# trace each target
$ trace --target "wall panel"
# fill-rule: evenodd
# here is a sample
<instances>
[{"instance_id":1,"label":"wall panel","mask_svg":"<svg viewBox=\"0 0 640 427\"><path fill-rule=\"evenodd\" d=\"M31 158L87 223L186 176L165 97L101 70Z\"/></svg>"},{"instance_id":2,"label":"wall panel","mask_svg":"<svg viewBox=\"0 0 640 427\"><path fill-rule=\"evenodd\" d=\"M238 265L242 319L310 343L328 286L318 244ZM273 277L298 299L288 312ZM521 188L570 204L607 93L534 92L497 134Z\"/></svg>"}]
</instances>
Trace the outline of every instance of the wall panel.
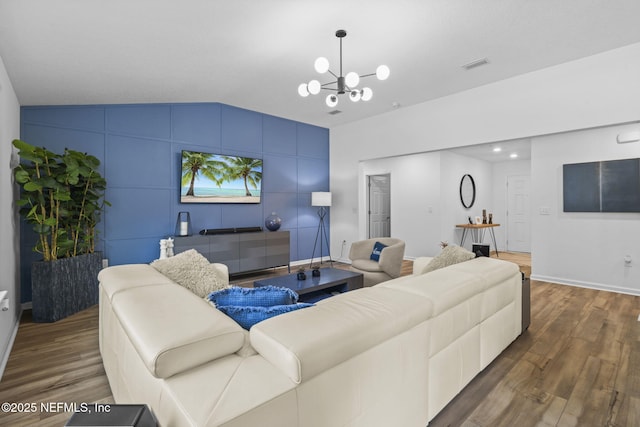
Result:
<instances>
[{"instance_id":1,"label":"wall panel","mask_svg":"<svg viewBox=\"0 0 640 427\"><path fill-rule=\"evenodd\" d=\"M107 181L107 200L113 205L106 209L100 229L100 247L111 265L150 262L158 256L160 239L173 234L178 211L190 212L194 234L205 228L264 226L264 219L275 211L283 220L282 228L291 231L291 261L302 260L311 253L318 221L315 208L310 208L310 191L329 191L329 133L326 129L217 103L198 103L194 104L160 104L21 107L21 137L29 143L59 151L66 147L91 153L102 161L101 168ZM263 158L262 202L258 204L184 204L179 203L180 159L183 149L223 154ZM26 229L21 239L23 303L31 300L29 265L38 256L31 251L32 233ZM297 233L297 227L305 227L305 233Z\"/></svg>"}]
</instances>

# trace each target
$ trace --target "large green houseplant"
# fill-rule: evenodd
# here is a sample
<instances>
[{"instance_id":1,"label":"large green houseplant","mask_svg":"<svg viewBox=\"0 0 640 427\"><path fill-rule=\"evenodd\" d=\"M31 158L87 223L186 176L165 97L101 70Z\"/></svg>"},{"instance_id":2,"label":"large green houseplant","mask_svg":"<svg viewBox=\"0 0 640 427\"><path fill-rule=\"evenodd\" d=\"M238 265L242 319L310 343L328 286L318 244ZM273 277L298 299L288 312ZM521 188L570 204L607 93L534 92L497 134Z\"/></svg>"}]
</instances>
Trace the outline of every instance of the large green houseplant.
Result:
<instances>
[{"instance_id":1,"label":"large green houseplant","mask_svg":"<svg viewBox=\"0 0 640 427\"><path fill-rule=\"evenodd\" d=\"M14 176L22 191L17 202L21 214L37 235L37 242L32 250L42 255L44 261L32 264L33 317L35 321L54 321L67 316L97 303L97 274L101 268L102 256L95 251L97 225L106 202L104 196L106 182L98 170L100 161L94 156L65 148L62 154L51 152L45 148L37 147L20 140L14 140L13 145L18 149L21 163L14 168Z\"/></svg>"}]
</instances>

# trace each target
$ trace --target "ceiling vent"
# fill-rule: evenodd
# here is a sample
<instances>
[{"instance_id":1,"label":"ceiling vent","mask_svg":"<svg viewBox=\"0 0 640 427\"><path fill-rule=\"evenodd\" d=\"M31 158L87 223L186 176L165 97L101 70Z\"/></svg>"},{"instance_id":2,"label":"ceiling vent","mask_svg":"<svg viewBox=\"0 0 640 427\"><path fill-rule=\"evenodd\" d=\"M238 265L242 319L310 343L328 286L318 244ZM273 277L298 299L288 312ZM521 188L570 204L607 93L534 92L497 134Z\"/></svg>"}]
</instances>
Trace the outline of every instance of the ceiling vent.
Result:
<instances>
[{"instance_id":1,"label":"ceiling vent","mask_svg":"<svg viewBox=\"0 0 640 427\"><path fill-rule=\"evenodd\" d=\"M336 115L342 113L342 112L343 111L335 109L337 110L333 110L328 113L330 115Z\"/></svg>"},{"instance_id":2,"label":"ceiling vent","mask_svg":"<svg viewBox=\"0 0 640 427\"><path fill-rule=\"evenodd\" d=\"M462 65L462 68L469 70L488 64L489 62L487 58L483 58L481 59L475 60L466 64Z\"/></svg>"}]
</instances>

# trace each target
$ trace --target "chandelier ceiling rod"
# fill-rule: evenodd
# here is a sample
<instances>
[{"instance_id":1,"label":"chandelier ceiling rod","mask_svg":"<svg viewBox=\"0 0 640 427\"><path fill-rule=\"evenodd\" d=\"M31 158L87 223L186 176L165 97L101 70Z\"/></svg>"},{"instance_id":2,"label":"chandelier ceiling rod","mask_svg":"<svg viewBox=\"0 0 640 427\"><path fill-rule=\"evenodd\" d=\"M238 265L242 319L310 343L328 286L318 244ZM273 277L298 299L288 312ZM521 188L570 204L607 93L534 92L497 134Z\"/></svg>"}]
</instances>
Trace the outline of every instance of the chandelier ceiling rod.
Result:
<instances>
[{"instance_id":1,"label":"chandelier ceiling rod","mask_svg":"<svg viewBox=\"0 0 640 427\"><path fill-rule=\"evenodd\" d=\"M385 65L381 65L377 68L375 73L371 73L360 76L354 72L347 73L346 77L343 74L343 49L342 40L348 33L344 30L337 30L335 35L339 40L339 76L329 69L329 63L326 58L320 57L316 59L314 66L318 73L323 74L327 72L337 79L334 81L322 84L317 80L313 79L307 83L303 83L299 85L298 90L299 95L306 98L309 94L316 95L323 89L335 92L327 96L326 103L329 107L335 107L338 102L338 95L348 93L350 99L354 102L361 100L366 101L370 100L373 95L373 91L367 87L360 89L356 89L359 83L361 78L369 77L374 75L380 80L386 80L389 75L389 68ZM329 86L336 84L335 88Z\"/></svg>"}]
</instances>

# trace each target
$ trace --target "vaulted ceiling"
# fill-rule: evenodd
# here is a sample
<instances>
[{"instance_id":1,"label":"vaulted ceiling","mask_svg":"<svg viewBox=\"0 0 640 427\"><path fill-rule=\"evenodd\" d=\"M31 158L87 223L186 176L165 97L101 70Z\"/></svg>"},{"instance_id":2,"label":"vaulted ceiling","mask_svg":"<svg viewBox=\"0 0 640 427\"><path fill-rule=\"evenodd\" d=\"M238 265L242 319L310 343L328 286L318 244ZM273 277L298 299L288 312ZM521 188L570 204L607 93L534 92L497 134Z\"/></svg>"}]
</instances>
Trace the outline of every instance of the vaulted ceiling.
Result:
<instances>
[{"instance_id":1,"label":"vaulted ceiling","mask_svg":"<svg viewBox=\"0 0 640 427\"><path fill-rule=\"evenodd\" d=\"M0 54L21 105L46 105L187 102L220 102L329 128L543 68L639 42L640 0L407 0L226 0L0 0ZM392 74L386 82L370 78L365 82L375 91L372 101L352 103L343 95L335 109L324 104L326 93L302 99L297 93L298 84L317 78L324 84L332 79L314 72L315 57L327 56L333 70L338 72L339 44L334 32L343 28L349 33L343 40L344 72L372 73L379 64L388 64ZM460 66L485 57L489 64L467 70ZM337 108L340 114L327 114Z\"/></svg>"}]
</instances>

